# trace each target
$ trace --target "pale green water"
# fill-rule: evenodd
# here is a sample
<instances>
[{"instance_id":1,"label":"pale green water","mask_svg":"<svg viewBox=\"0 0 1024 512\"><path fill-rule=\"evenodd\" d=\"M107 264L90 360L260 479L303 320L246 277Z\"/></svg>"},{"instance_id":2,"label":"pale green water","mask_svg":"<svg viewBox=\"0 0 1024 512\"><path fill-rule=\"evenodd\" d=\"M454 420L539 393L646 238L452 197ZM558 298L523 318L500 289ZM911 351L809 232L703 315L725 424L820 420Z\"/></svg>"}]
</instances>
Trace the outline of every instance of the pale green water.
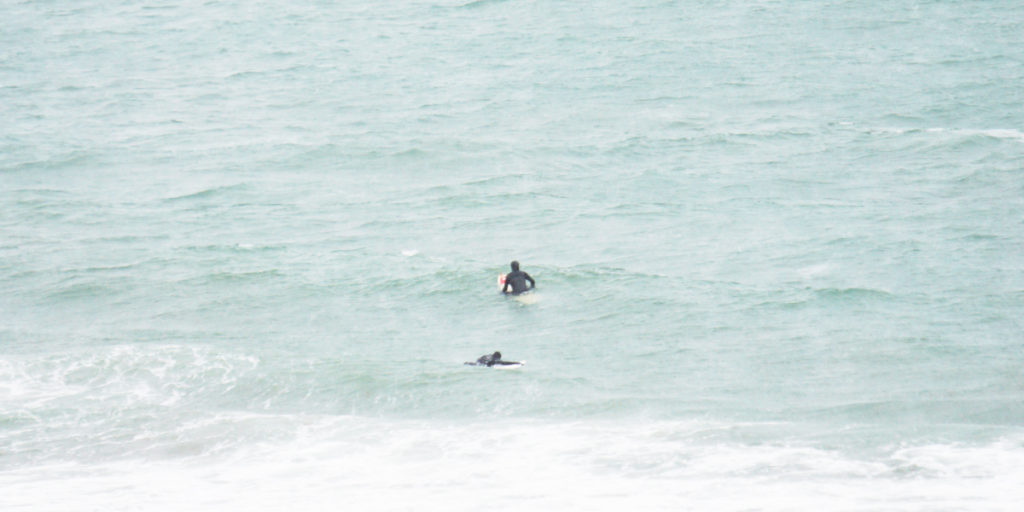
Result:
<instances>
[{"instance_id":1,"label":"pale green water","mask_svg":"<svg viewBox=\"0 0 1024 512\"><path fill-rule=\"evenodd\" d=\"M694 2L478 2L362 4L188 3L172 7L94 2L12 2L0 6L6 25L0 35L0 478L4 510L183 509L478 509L473 497L489 488L491 509L1015 510L1024 470L1024 39L1024 8L1012 2ZM494 280L514 257L538 280L538 302L527 306L498 296ZM527 366L497 372L461 365L495 349Z\"/></svg>"}]
</instances>

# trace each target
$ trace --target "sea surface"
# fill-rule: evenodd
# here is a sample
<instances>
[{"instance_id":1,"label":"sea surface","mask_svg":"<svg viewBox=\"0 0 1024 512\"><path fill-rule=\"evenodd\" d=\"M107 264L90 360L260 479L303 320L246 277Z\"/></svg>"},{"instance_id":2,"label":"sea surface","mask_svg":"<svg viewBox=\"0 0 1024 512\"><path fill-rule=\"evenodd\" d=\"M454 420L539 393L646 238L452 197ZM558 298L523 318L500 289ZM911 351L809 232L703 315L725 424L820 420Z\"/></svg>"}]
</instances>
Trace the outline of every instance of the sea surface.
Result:
<instances>
[{"instance_id":1,"label":"sea surface","mask_svg":"<svg viewBox=\"0 0 1024 512\"><path fill-rule=\"evenodd\" d=\"M2 0L0 9L0 256L0 511L554 510L1017 511L1024 500L1024 8L1020 1L574 1L566 0L254 1ZM515 258L538 282L530 302L501 297L495 282ZM526 366L500 370L463 365L494 350Z\"/></svg>"}]
</instances>

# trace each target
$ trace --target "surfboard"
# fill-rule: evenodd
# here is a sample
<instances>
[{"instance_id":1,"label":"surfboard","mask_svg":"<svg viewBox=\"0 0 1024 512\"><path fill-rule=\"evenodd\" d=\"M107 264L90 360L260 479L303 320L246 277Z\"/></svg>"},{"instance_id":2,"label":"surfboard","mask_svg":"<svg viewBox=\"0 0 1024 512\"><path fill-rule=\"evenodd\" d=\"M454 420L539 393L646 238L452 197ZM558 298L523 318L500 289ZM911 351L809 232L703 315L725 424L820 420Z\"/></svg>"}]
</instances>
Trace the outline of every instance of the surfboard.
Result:
<instances>
[{"instance_id":1,"label":"surfboard","mask_svg":"<svg viewBox=\"0 0 1024 512\"><path fill-rule=\"evenodd\" d=\"M522 367L525 363L525 361L521 361L517 363L509 365L495 365L490 368L503 369L517 369Z\"/></svg>"},{"instance_id":2,"label":"surfboard","mask_svg":"<svg viewBox=\"0 0 1024 512\"><path fill-rule=\"evenodd\" d=\"M489 368L500 369L513 369L522 367L525 363L525 361L519 361L512 364L498 364L490 366ZM473 362L465 362L464 365L486 367L486 365L480 364Z\"/></svg>"}]
</instances>

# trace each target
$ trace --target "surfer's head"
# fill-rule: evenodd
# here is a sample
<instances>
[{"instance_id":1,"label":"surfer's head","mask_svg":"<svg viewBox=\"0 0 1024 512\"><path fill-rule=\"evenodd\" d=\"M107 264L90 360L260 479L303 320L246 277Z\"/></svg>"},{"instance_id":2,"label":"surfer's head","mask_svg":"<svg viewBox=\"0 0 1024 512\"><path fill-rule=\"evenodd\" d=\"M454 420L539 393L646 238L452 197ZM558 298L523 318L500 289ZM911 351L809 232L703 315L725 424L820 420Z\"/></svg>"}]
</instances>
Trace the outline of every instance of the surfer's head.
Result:
<instances>
[{"instance_id":1,"label":"surfer's head","mask_svg":"<svg viewBox=\"0 0 1024 512\"><path fill-rule=\"evenodd\" d=\"M514 260L511 263L511 267L513 271L519 271L519 262Z\"/></svg>"},{"instance_id":2,"label":"surfer's head","mask_svg":"<svg viewBox=\"0 0 1024 512\"><path fill-rule=\"evenodd\" d=\"M501 353L498 351L497 351L492 354L492 361L496 361L501 359Z\"/></svg>"}]
</instances>

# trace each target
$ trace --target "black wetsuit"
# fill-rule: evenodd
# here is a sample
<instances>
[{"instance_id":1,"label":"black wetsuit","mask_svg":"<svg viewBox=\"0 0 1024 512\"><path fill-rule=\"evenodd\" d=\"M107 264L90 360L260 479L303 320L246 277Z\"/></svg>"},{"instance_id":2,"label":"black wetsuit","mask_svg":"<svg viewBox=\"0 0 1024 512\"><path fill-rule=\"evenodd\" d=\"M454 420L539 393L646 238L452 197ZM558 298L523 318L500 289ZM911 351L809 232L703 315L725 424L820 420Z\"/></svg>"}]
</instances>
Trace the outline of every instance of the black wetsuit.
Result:
<instances>
[{"instance_id":1,"label":"black wetsuit","mask_svg":"<svg viewBox=\"0 0 1024 512\"><path fill-rule=\"evenodd\" d=\"M466 362L465 365L484 366L491 367L497 365L516 365L521 363L512 361L505 361L501 360L500 355L496 356L492 355L483 355L475 362Z\"/></svg>"},{"instance_id":2,"label":"black wetsuit","mask_svg":"<svg viewBox=\"0 0 1024 512\"><path fill-rule=\"evenodd\" d=\"M502 289L503 293L510 293L506 290L511 286L512 290L511 293L517 295L527 291L535 287L535 281L528 273L517 270L507 274L505 278L505 284ZM530 284L529 289L526 284L526 283L528 280Z\"/></svg>"}]
</instances>

